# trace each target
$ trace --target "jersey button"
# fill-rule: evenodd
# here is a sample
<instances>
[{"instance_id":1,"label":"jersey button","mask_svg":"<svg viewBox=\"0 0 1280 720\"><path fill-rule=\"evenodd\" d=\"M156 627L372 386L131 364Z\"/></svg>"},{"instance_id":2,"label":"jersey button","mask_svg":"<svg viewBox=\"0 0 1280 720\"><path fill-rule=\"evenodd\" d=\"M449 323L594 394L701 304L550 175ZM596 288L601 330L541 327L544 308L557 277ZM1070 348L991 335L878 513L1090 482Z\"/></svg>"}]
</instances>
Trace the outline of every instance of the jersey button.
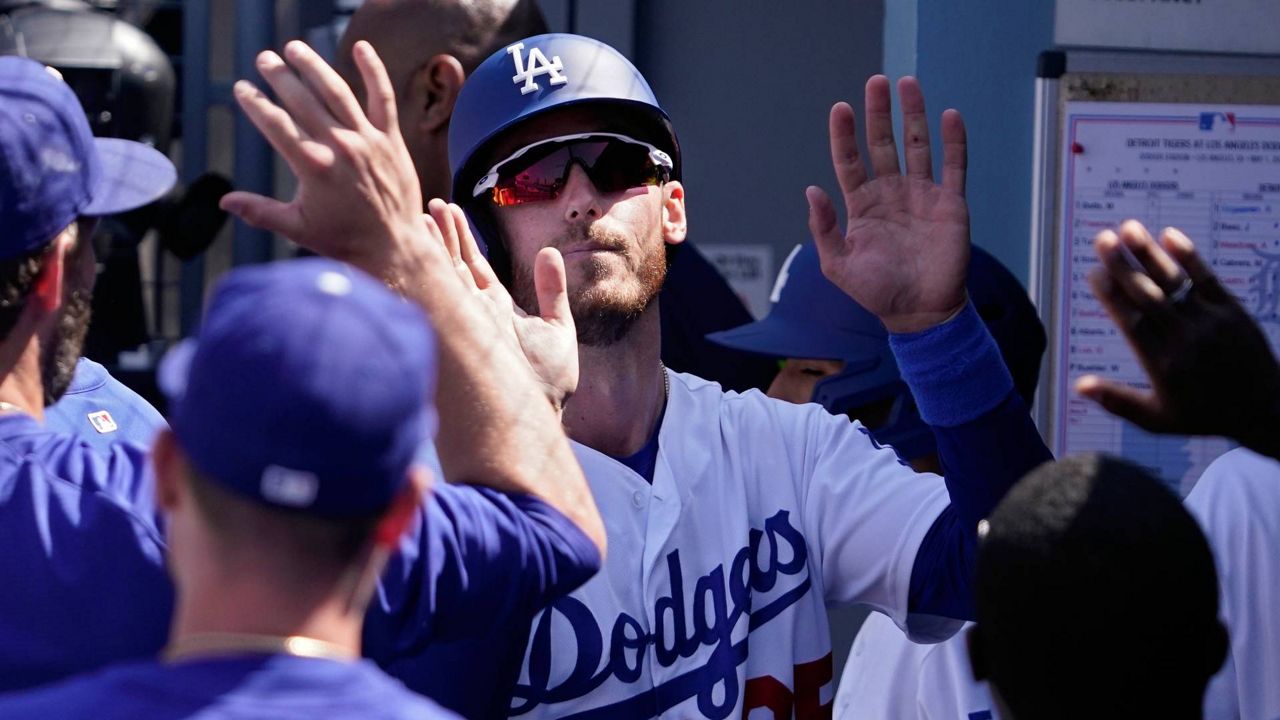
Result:
<instances>
[{"instance_id":1,"label":"jersey button","mask_svg":"<svg viewBox=\"0 0 1280 720\"><path fill-rule=\"evenodd\" d=\"M633 493L632 497L632 501L633 505L637 508L643 508L645 504L645 500L644 493L638 490Z\"/></svg>"}]
</instances>

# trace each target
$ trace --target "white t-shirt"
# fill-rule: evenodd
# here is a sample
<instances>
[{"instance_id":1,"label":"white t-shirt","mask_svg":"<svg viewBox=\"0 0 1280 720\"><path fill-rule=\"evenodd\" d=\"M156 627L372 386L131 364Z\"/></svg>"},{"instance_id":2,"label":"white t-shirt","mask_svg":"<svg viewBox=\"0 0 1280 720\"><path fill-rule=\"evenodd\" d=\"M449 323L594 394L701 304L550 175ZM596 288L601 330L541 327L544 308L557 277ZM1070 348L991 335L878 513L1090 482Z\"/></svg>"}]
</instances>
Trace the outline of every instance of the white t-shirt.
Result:
<instances>
[{"instance_id":1,"label":"white t-shirt","mask_svg":"<svg viewBox=\"0 0 1280 720\"><path fill-rule=\"evenodd\" d=\"M867 618L854 642L838 687L834 711L836 720L899 720L905 718L918 718L931 720L995 720L998 716L987 683L975 681L969 664L964 631L943 642L930 645L914 644L888 619L876 612Z\"/></svg>"},{"instance_id":2,"label":"white t-shirt","mask_svg":"<svg viewBox=\"0 0 1280 720\"><path fill-rule=\"evenodd\" d=\"M1280 463L1240 447L1223 455L1208 467L1186 500L1187 507L1200 523L1214 552L1221 589L1221 613L1231 635L1230 656L1227 667L1210 683L1205 706L1215 713L1224 713L1234 705L1244 720L1280 720Z\"/></svg>"},{"instance_id":3,"label":"white t-shirt","mask_svg":"<svg viewBox=\"0 0 1280 720\"><path fill-rule=\"evenodd\" d=\"M770 717L806 719L828 716L835 691L826 603L866 603L921 640L938 641L955 632L960 622L907 613L909 579L921 540L950 499L937 475L918 474L901 464L892 450L875 446L862 426L831 415L818 405L791 405L752 391L738 396L690 375L670 373L670 393L652 485L618 461L580 445L574 445L607 526L609 554L603 572L535 618L511 716L525 718Z\"/></svg>"}]
</instances>

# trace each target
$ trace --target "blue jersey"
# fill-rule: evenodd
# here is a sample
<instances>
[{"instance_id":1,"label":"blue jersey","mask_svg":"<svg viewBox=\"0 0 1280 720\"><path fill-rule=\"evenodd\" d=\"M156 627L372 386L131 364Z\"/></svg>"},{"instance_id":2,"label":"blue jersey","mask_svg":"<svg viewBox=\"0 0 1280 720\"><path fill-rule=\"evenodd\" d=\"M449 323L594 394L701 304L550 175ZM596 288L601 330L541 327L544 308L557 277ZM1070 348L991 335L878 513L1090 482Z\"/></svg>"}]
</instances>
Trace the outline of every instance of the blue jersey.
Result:
<instances>
[{"instance_id":1,"label":"blue jersey","mask_svg":"<svg viewBox=\"0 0 1280 720\"><path fill-rule=\"evenodd\" d=\"M123 441L132 442L144 447L150 447L157 432L168 426L161 414L142 397L110 375L102 365L83 357L78 361L72 383L59 401L45 410L45 424L50 430L76 436L99 449L106 450L110 444Z\"/></svg>"},{"instance_id":2,"label":"blue jersey","mask_svg":"<svg viewBox=\"0 0 1280 720\"><path fill-rule=\"evenodd\" d=\"M51 432L25 414L0 414L0 594L0 691L27 688L97 668L114 661L153 657L166 641L172 609L172 588L164 567L163 527L154 504L154 484L143 449L129 443L115 443L104 453L75 438ZM401 543L401 553L392 559L370 607L365 635L366 654L385 666L403 663L425 652L434 643L498 633L524 634L530 614L584 582L599 569L601 559L595 545L568 519L536 498L437 482ZM456 664L447 676L433 681L468 698L493 690L493 677Z\"/></svg>"},{"instance_id":3,"label":"blue jersey","mask_svg":"<svg viewBox=\"0 0 1280 720\"><path fill-rule=\"evenodd\" d=\"M197 659L169 664L151 661L128 664L32 692L0 697L0 716L9 720L89 719L100 720L177 720L181 718L217 718L221 720L302 720L385 719L444 720L458 717L388 677L369 661L350 662L283 655L247 656Z\"/></svg>"}]
</instances>

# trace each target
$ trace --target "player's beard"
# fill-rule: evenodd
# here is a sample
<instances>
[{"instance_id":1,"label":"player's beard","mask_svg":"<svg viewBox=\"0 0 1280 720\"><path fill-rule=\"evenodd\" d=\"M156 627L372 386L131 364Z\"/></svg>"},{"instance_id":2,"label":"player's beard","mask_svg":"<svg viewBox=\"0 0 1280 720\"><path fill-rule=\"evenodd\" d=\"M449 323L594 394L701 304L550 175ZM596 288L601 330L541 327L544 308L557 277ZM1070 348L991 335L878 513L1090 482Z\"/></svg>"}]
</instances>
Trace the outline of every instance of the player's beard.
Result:
<instances>
[{"instance_id":1,"label":"player's beard","mask_svg":"<svg viewBox=\"0 0 1280 720\"><path fill-rule=\"evenodd\" d=\"M569 287L570 309L575 322L579 345L595 347L605 347L615 344L625 337L635 323L656 299L665 280L667 265L665 244L660 239L647 243L653 250L645 248L646 243L641 244L643 254L635 271L634 283L621 292L601 288L599 283L609 274L612 263L603 258L591 258L579 263L582 274L579 287ZM626 237L619 233L607 231L596 225L575 225L551 246L563 249L577 247L587 243L596 243L607 247L624 249L628 246ZM516 303L529 314L537 314L538 306L532 267L512 259L512 295Z\"/></svg>"},{"instance_id":2,"label":"player's beard","mask_svg":"<svg viewBox=\"0 0 1280 720\"><path fill-rule=\"evenodd\" d=\"M73 378L90 322L92 289L71 289L62 305L53 331L44 342L41 351L41 374L45 407L54 404L66 392Z\"/></svg>"}]
</instances>

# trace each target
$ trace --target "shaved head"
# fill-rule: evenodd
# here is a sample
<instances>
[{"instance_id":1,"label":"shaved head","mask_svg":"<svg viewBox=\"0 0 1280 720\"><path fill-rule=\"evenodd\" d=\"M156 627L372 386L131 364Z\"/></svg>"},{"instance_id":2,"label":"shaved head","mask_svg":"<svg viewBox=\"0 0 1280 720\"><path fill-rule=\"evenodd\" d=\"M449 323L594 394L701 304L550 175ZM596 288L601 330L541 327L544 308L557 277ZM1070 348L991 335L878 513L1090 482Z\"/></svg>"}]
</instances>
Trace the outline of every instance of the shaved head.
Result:
<instances>
[{"instance_id":1,"label":"shaved head","mask_svg":"<svg viewBox=\"0 0 1280 720\"><path fill-rule=\"evenodd\" d=\"M450 185L447 152L448 121L461 82L485 57L522 38L547 32L546 23L534 0L366 0L353 16L338 45L337 68L363 101L363 86L352 57L352 46L361 39L370 42L386 65L397 97L402 132L415 162L426 199L433 197L447 198Z\"/></svg>"}]
</instances>

